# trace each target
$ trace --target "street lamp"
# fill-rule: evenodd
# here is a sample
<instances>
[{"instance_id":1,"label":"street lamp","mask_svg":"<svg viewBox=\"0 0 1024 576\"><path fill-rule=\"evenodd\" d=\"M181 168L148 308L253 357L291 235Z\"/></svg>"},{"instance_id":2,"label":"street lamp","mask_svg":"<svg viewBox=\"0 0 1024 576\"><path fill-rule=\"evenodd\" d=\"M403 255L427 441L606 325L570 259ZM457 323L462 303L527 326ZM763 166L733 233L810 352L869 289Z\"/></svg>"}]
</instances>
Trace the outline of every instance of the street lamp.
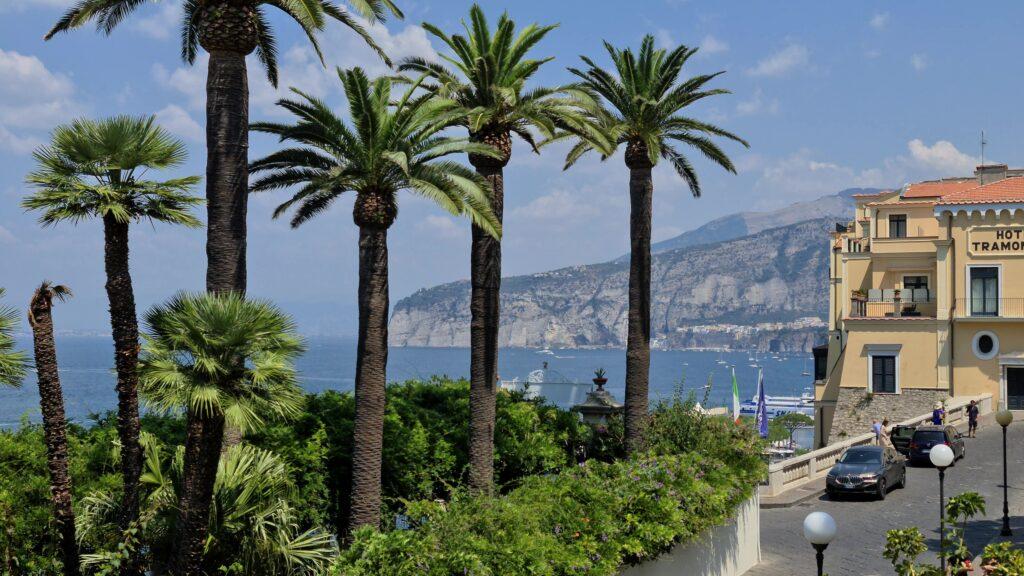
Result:
<instances>
[{"instance_id":1,"label":"street lamp","mask_svg":"<svg viewBox=\"0 0 1024 576\"><path fill-rule=\"evenodd\" d=\"M1013 413L1009 410L1002 410L996 414L996 421L1002 428L1003 466L1003 491L1004 495L1003 510L1003 523L1001 531L1001 536L1011 536L1012 532L1009 524L1007 486L1008 486L1007 469L1007 429L1013 420Z\"/></svg>"},{"instance_id":2,"label":"street lamp","mask_svg":"<svg viewBox=\"0 0 1024 576\"><path fill-rule=\"evenodd\" d=\"M945 514L944 491L944 479L945 469L952 464L955 458L952 450L947 444L937 444L931 448L929 456L931 463L938 469L939 473L940 511L940 550L939 554L940 558L941 573L946 574L946 560L944 555L945 547Z\"/></svg>"},{"instance_id":3,"label":"street lamp","mask_svg":"<svg viewBox=\"0 0 1024 576\"><path fill-rule=\"evenodd\" d=\"M818 511L820 512L813 512L806 517L803 524L803 530L805 539L811 543L816 552L817 572L818 576L822 576L823 572L823 553L835 536L837 529L834 519L827 513Z\"/></svg>"}]
</instances>

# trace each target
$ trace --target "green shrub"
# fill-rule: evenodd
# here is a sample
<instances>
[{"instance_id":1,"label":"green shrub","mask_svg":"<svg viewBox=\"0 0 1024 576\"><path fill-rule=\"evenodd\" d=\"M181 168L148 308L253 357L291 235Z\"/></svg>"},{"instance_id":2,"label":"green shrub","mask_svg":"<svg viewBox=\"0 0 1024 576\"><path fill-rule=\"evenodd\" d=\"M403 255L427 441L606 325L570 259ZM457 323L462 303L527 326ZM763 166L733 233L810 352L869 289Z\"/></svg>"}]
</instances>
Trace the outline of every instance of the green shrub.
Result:
<instances>
[{"instance_id":1,"label":"green shrub","mask_svg":"<svg viewBox=\"0 0 1024 576\"><path fill-rule=\"evenodd\" d=\"M759 456L761 445L750 429L723 418L709 418L693 411L691 403L678 400L656 406L646 433L647 452L633 459L604 462L593 459L556 474L526 477L518 487L503 495L469 495L460 491L448 502L426 500L408 504L407 513L412 529L383 532L361 529L335 569L339 576L387 576L472 574L478 576L556 575L581 573L600 575L616 574L621 565L648 560L734 517L736 507L753 493L765 470Z\"/></svg>"}]
</instances>

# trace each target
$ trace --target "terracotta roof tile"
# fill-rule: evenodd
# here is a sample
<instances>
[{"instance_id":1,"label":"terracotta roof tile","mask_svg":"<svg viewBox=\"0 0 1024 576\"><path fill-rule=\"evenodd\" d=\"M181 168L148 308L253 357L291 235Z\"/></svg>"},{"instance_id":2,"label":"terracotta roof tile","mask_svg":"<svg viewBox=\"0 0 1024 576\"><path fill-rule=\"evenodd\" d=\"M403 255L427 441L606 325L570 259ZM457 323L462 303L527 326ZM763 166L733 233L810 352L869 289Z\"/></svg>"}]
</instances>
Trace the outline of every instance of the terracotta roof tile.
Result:
<instances>
[{"instance_id":1,"label":"terracotta roof tile","mask_svg":"<svg viewBox=\"0 0 1024 576\"><path fill-rule=\"evenodd\" d=\"M944 196L938 204L943 205L957 205L1003 203L1024 203L1024 177L1008 178L981 186L976 186L972 188Z\"/></svg>"},{"instance_id":2,"label":"terracotta roof tile","mask_svg":"<svg viewBox=\"0 0 1024 576\"><path fill-rule=\"evenodd\" d=\"M974 178L964 178L962 179L947 179L935 181L929 181L910 184L903 190L902 198L920 198L943 197L947 195L961 192L978 186L978 181Z\"/></svg>"}]
</instances>

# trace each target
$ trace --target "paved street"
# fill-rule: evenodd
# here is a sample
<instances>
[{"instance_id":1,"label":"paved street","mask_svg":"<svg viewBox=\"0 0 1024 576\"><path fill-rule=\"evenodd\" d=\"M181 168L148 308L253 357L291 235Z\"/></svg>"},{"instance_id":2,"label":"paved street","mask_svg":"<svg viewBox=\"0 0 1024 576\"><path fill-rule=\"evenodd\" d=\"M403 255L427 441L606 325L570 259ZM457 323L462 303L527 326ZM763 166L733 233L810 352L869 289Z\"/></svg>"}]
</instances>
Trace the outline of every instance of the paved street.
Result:
<instances>
[{"instance_id":1,"label":"paved street","mask_svg":"<svg viewBox=\"0 0 1024 576\"><path fill-rule=\"evenodd\" d=\"M830 501L823 496L790 508L761 510L762 563L747 574L751 576L814 575L815 571L813 548L803 539L802 523L805 516L812 511L826 511L834 517L838 526L838 535L825 554L825 571L832 576L894 575L892 567L882 556L886 530L918 526L928 540L931 550L937 549L939 512L937 471L932 468L908 468L908 488L891 492L885 501L864 500ZM1002 506L1001 429L989 416L975 439L966 438L966 457L946 472L946 497L968 491L980 492L987 500L987 516L976 519L968 528L968 546L976 554L990 539L998 534L1001 524ZM1024 534L1024 422L1019 418L1010 426L1008 440L1011 520L1014 530ZM928 552L929 557L935 559L934 552Z\"/></svg>"}]
</instances>

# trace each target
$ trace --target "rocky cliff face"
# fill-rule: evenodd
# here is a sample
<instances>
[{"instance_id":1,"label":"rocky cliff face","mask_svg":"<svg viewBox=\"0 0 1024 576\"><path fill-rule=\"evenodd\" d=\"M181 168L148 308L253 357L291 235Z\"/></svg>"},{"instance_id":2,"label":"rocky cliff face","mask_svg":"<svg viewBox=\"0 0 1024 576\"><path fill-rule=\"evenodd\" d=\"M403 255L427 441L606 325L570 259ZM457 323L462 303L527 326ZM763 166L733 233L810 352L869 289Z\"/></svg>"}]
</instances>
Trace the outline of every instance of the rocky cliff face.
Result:
<instances>
[{"instance_id":1,"label":"rocky cliff face","mask_svg":"<svg viewBox=\"0 0 1024 576\"><path fill-rule=\"evenodd\" d=\"M827 309L827 235L836 218L824 217L763 231L732 240L665 251L654 256L652 275L652 336L672 347L690 347L697 344L692 336L686 336L686 327L716 323L747 324L790 321L809 316L824 317ZM619 260L607 263L574 267L503 279L500 346L523 347L618 347L625 346L628 264ZM469 282L461 281L415 292L395 305L389 328L392 346L469 346ZM806 334L787 336L788 347L807 348L814 340ZM765 349L778 347L758 341L755 347Z\"/></svg>"}]
</instances>

